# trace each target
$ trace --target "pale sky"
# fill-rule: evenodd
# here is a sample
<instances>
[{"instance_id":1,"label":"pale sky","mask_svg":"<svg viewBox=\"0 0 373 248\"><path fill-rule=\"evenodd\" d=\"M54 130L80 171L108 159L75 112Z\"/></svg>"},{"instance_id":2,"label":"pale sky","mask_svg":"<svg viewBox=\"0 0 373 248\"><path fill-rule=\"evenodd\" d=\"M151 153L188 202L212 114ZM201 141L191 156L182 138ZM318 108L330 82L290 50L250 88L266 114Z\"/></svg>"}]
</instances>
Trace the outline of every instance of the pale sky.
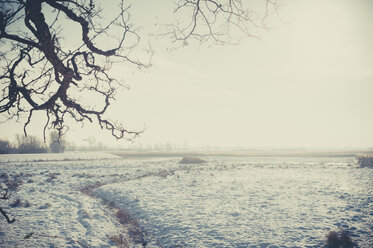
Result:
<instances>
[{"instance_id":1,"label":"pale sky","mask_svg":"<svg viewBox=\"0 0 373 248\"><path fill-rule=\"evenodd\" d=\"M370 26L373 22L373 0L284 0L279 15L282 21L275 17L268 23L271 28L267 31L252 30L261 39L246 39L236 46L190 46L170 51L170 41L161 37L151 37L152 46L155 51L151 68L137 73L125 65L118 67L118 77L123 77L131 90L123 90L111 107L110 116L131 129L142 129L145 125L145 131L137 141L145 144L164 143L168 142L178 144L186 142L191 145L262 147L373 147L373 30ZM160 22L171 6L148 6L147 0L143 0L133 6L134 18L139 18L150 15L144 19L144 31L157 32L153 17L157 16ZM94 135L105 143L115 145L124 143L115 141L108 132L98 130L88 123L84 128L72 125L67 138L78 143L87 136ZM22 132L22 125L2 124L0 136L12 138L14 134ZM41 137L41 129L34 128L38 123L34 120L30 132ZM140 4L146 4L146 9Z\"/></svg>"}]
</instances>

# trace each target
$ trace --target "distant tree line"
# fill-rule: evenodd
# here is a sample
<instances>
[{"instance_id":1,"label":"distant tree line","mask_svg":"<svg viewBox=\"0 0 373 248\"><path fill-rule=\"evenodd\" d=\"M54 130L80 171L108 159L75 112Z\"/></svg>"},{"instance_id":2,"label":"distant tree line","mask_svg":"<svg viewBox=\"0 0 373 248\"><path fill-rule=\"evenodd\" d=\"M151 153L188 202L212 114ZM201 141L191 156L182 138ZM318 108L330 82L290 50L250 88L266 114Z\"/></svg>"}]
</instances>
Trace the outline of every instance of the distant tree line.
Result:
<instances>
[{"instance_id":1,"label":"distant tree line","mask_svg":"<svg viewBox=\"0 0 373 248\"><path fill-rule=\"evenodd\" d=\"M7 154L18 153L22 154L29 153L45 153L50 152L57 153L64 152L66 145L66 143L64 139L58 136L58 133L52 132L49 138L49 142L43 142L38 138L34 136L28 135L27 137L23 135L16 135L16 142L11 142L4 139L0 139L0 154Z\"/></svg>"}]
</instances>

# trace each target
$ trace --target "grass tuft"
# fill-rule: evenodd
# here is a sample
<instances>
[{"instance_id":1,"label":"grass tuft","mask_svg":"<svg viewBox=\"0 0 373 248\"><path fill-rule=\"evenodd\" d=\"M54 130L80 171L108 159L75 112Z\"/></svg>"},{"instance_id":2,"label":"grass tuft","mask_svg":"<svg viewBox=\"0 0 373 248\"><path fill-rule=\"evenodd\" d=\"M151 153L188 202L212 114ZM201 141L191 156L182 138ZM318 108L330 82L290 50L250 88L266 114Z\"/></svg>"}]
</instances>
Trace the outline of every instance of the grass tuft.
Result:
<instances>
[{"instance_id":1,"label":"grass tuft","mask_svg":"<svg viewBox=\"0 0 373 248\"><path fill-rule=\"evenodd\" d=\"M121 248L127 248L128 246L126 240L123 236L122 234L116 234L118 235L113 235L108 239L111 241L118 247Z\"/></svg>"},{"instance_id":2,"label":"grass tuft","mask_svg":"<svg viewBox=\"0 0 373 248\"><path fill-rule=\"evenodd\" d=\"M25 202L21 202L23 201L19 198L16 199L11 203L8 205L13 208L18 207L29 207L32 205L29 203L30 202L26 200Z\"/></svg>"}]
</instances>

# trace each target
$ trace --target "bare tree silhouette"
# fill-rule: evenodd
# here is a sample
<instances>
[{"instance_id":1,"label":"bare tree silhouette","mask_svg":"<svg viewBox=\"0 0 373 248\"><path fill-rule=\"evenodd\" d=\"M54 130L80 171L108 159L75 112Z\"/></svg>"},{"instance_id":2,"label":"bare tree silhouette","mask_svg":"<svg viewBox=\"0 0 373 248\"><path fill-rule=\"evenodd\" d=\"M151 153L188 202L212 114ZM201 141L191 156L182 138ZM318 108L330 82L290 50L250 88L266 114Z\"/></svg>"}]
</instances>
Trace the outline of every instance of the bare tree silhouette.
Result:
<instances>
[{"instance_id":1,"label":"bare tree silhouette","mask_svg":"<svg viewBox=\"0 0 373 248\"><path fill-rule=\"evenodd\" d=\"M1 88L0 111L8 120L24 118L24 132L27 137L27 127L36 111L44 112L46 116L44 127L44 141L46 128L56 129L60 136L66 131L68 118L80 123L96 121L101 128L108 130L116 139L131 139L139 135L142 131L133 131L125 129L121 124L105 118L105 114L117 91L123 84L111 75L110 70L114 62L125 62L133 64L141 68L150 66L149 62L142 62L130 56L131 52L138 44L140 40L136 26L130 22L130 5L126 5L123 0L119 1L118 14L109 20L101 17L102 9L94 0L0 0L0 82ZM211 41L217 44L233 43L230 35L231 29L237 29L250 36L250 26L262 27L270 9L275 11L279 3L275 0L263 0L265 11L262 16L257 15L240 0L179 0L175 6L176 23L167 25L167 34L174 42L186 44L188 40L195 39L201 42ZM63 43L67 36L81 37L79 42L75 42L73 47ZM79 25L79 34L66 33L72 24ZM95 98L95 106L85 101L82 96L92 94ZM107 47L107 43L114 46L103 50L99 45Z\"/></svg>"},{"instance_id":2,"label":"bare tree silhouette","mask_svg":"<svg viewBox=\"0 0 373 248\"><path fill-rule=\"evenodd\" d=\"M15 220L15 218L11 218L9 217L7 212L2 208L0 206L0 212L3 216L6 219L7 223L13 223ZM0 196L0 200L7 200L11 197L10 196L8 189L5 189L2 196Z\"/></svg>"},{"instance_id":3,"label":"bare tree silhouette","mask_svg":"<svg viewBox=\"0 0 373 248\"><path fill-rule=\"evenodd\" d=\"M105 118L105 114L117 91L123 84L117 79L111 76L112 63L126 62L142 68L150 66L150 62L143 62L132 57L131 52L139 44L140 38L137 27L130 20L131 7L122 0L118 1L118 13L108 20L101 15L103 10L95 0L0 0L0 112L7 120L24 118L24 132L27 137L27 127L36 112L43 112L47 115L44 127L44 141L46 137L46 128L55 129L59 137L68 129L67 118L80 123L96 121L101 128L108 130L116 139L133 139L143 131L132 131L125 128L121 124ZM278 6L277 0L262 0L266 11L261 15L257 14L249 9L244 0L178 0L174 11L176 22L168 25L165 34L181 46L187 44L189 40L219 44L233 44L237 42L231 37L232 30L237 30L246 35L251 36L250 28L264 27L264 22L270 11L276 11ZM87 94L94 96L95 104L91 104L82 97ZM64 43L68 36L79 37L78 42ZM69 30L73 24L79 27L79 34L72 34ZM1 213L9 223L14 222L1 207ZM7 200L10 196L6 189L0 200Z\"/></svg>"},{"instance_id":4,"label":"bare tree silhouette","mask_svg":"<svg viewBox=\"0 0 373 248\"><path fill-rule=\"evenodd\" d=\"M238 31L246 36L255 37L252 29L259 28L266 28L266 21L268 16L273 12L277 13L278 8L280 4L278 0L268 0L258 1L263 3L264 10L261 12L250 9L248 5L255 1L235 0L180 0L177 4L174 13L180 15L175 24L167 25L169 30L167 34L175 41L186 43L191 39L195 39L199 42L205 42L210 41L218 45L231 44L237 44L239 40L233 38L232 34Z\"/></svg>"}]
</instances>

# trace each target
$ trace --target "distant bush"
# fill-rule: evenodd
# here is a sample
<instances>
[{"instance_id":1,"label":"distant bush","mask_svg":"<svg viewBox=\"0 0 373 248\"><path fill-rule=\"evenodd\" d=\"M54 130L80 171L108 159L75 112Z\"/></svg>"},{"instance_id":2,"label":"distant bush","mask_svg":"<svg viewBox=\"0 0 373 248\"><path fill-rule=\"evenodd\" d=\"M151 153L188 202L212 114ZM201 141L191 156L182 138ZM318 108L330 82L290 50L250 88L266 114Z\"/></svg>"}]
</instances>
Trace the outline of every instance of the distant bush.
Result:
<instances>
[{"instance_id":1,"label":"distant bush","mask_svg":"<svg viewBox=\"0 0 373 248\"><path fill-rule=\"evenodd\" d=\"M7 140L0 139L0 154L24 153L47 153L49 149L49 151L56 153L64 152L67 142L61 137L59 138L57 133L51 133L49 140L49 146L39 139L37 137L33 136L16 135L16 142L12 143Z\"/></svg>"},{"instance_id":2,"label":"distant bush","mask_svg":"<svg viewBox=\"0 0 373 248\"><path fill-rule=\"evenodd\" d=\"M5 140L0 140L0 154L5 154L14 153L15 150L14 147L9 141Z\"/></svg>"},{"instance_id":3,"label":"distant bush","mask_svg":"<svg viewBox=\"0 0 373 248\"><path fill-rule=\"evenodd\" d=\"M361 167L366 167L373 168L373 156L362 156L358 157L358 163L360 166Z\"/></svg>"},{"instance_id":4,"label":"distant bush","mask_svg":"<svg viewBox=\"0 0 373 248\"><path fill-rule=\"evenodd\" d=\"M333 231L331 231L327 234L326 239L326 247L331 248L351 248L355 246L356 245L352 240L350 235L349 232L348 232L344 230L341 230L337 232Z\"/></svg>"},{"instance_id":5,"label":"distant bush","mask_svg":"<svg viewBox=\"0 0 373 248\"><path fill-rule=\"evenodd\" d=\"M29 136L27 137L22 135L18 135L16 136L17 144L17 149L16 149L18 153L45 153L47 152L47 148L46 148L44 143L40 141L37 137L33 136Z\"/></svg>"},{"instance_id":6,"label":"distant bush","mask_svg":"<svg viewBox=\"0 0 373 248\"><path fill-rule=\"evenodd\" d=\"M60 153L64 152L64 151L66 147L66 142L64 138L59 136L60 135L56 132L52 132L50 135L49 140L49 147L51 151L51 152L56 153Z\"/></svg>"}]
</instances>

